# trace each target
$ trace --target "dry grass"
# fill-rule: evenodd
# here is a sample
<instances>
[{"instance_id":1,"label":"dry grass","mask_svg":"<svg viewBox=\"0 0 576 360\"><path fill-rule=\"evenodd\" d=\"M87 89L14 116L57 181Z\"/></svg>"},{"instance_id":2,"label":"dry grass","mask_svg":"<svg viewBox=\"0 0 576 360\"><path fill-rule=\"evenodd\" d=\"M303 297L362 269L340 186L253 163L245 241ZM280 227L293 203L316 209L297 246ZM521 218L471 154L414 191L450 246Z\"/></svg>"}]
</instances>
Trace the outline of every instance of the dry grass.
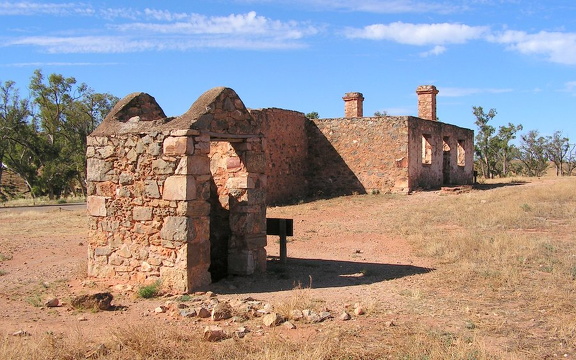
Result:
<instances>
[{"instance_id":1,"label":"dry grass","mask_svg":"<svg viewBox=\"0 0 576 360\"><path fill-rule=\"evenodd\" d=\"M421 194L415 197L391 196L360 196L320 201L286 208L294 214L321 209L362 207L373 223L368 229L355 223L353 218L333 219L331 225L352 232L384 232L392 238L407 239L417 253L434 263L435 272L414 276L408 287L397 289L399 302L393 315L400 318L398 326L386 326L384 305L374 301L364 323L334 321L324 324L310 336L297 339L287 338L272 329L263 337L231 338L217 344L202 342L198 329L185 324L153 326L130 324L104 335L105 342L95 344L80 333L63 339L49 334L39 338L9 337L0 340L0 359L74 359L87 357L107 359L299 359L533 359L572 356L576 354L576 244L573 233L576 223L576 177L550 181L543 186L510 185L458 195ZM288 318L293 309L319 309L324 305L311 288L296 288L285 300L275 305L276 311ZM57 214L49 217L50 221L61 221Z\"/></svg>"}]
</instances>

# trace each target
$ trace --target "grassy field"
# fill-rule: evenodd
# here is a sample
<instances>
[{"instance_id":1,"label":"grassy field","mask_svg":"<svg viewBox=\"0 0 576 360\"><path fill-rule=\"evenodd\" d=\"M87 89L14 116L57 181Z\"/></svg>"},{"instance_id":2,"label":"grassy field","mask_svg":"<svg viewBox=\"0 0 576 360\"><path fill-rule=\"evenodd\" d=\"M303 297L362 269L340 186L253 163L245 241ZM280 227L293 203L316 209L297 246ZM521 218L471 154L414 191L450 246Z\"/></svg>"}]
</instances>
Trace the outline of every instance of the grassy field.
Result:
<instances>
[{"instance_id":1,"label":"grassy field","mask_svg":"<svg viewBox=\"0 0 576 360\"><path fill-rule=\"evenodd\" d=\"M166 324L161 325L129 324L107 332L97 348L81 332L63 337L48 333L34 338L7 336L0 338L0 359L269 359L544 359L576 357L576 244L574 232L576 225L576 178L553 179L485 184L481 188L459 195L419 194L408 196L369 195L327 200L286 207L286 214L321 206L326 211L344 212L349 204L362 205L367 218L371 219L370 228L364 223L356 225L345 216L333 219L334 223L348 221L341 234L379 231L408 241L417 257L428 259L435 271L389 282L401 300L397 305L378 301L378 283L369 289L376 295L362 322L333 322L299 337L289 338L273 331L266 337L233 338L217 343L203 342L198 333ZM286 312L318 296L313 289L292 289L290 296L276 307ZM383 205L391 206L395 211L383 211ZM392 312L398 324L388 322Z\"/></svg>"}]
</instances>

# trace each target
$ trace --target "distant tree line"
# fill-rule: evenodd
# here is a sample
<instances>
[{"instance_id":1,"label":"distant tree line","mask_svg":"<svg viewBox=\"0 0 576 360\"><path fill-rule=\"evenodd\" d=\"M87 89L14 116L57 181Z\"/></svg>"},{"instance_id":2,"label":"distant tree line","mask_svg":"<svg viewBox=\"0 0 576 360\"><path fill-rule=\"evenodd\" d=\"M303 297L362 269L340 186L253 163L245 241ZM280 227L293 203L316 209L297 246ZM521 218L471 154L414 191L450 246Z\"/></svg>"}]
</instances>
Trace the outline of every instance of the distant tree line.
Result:
<instances>
[{"instance_id":1,"label":"distant tree line","mask_svg":"<svg viewBox=\"0 0 576 360\"><path fill-rule=\"evenodd\" d=\"M497 129L489 123L497 114L496 109L491 109L486 113L481 106L473 108L473 113L476 118L475 123L478 129L475 138L475 168L483 178L505 177L515 175L532 176L536 177L544 175L552 163L555 167L557 176L572 175L576 165L576 144L571 142L561 131L555 131L551 136L541 136L537 130L531 130L520 135L518 146L512 142L518 133L523 130L523 126L510 123Z\"/></svg>"},{"instance_id":2,"label":"distant tree line","mask_svg":"<svg viewBox=\"0 0 576 360\"><path fill-rule=\"evenodd\" d=\"M119 99L109 93L97 93L84 83L78 84L75 78L52 74L46 78L40 70L36 70L30 80L28 97L21 97L20 92L13 81L0 82L0 183L4 169L8 169L19 175L25 182L32 197L47 196L52 199L79 193L86 195L86 138L99 124Z\"/></svg>"}]
</instances>

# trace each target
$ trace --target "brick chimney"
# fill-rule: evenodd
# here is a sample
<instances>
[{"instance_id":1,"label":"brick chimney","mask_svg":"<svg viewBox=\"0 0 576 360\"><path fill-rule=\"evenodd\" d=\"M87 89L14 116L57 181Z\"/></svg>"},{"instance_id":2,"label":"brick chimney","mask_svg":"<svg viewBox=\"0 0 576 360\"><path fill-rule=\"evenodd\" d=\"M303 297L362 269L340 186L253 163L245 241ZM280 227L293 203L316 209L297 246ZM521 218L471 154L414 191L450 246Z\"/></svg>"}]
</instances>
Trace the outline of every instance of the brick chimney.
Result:
<instances>
[{"instance_id":1,"label":"brick chimney","mask_svg":"<svg viewBox=\"0 0 576 360\"><path fill-rule=\"evenodd\" d=\"M344 117L347 118L363 117L363 104L364 98L362 93L356 92L351 92L346 94L342 99L343 99L345 103L344 112Z\"/></svg>"},{"instance_id":2,"label":"brick chimney","mask_svg":"<svg viewBox=\"0 0 576 360\"><path fill-rule=\"evenodd\" d=\"M437 121L436 110L436 96L439 92L434 85L420 85L416 90L418 97L418 117L429 120Z\"/></svg>"}]
</instances>

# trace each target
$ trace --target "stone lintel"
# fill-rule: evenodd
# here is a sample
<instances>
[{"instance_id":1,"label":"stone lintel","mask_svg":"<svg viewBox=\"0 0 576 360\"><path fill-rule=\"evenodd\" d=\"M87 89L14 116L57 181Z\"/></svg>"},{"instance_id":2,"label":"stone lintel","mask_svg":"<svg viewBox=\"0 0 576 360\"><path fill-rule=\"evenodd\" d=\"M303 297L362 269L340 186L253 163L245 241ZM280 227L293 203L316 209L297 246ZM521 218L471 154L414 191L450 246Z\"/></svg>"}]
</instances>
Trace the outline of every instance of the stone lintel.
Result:
<instances>
[{"instance_id":1,"label":"stone lintel","mask_svg":"<svg viewBox=\"0 0 576 360\"><path fill-rule=\"evenodd\" d=\"M194 144L194 140L192 137L182 136L177 137L171 136L165 139L163 143L163 153L166 155L193 155L195 147Z\"/></svg>"},{"instance_id":2,"label":"stone lintel","mask_svg":"<svg viewBox=\"0 0 576 360\"><path fill-rule=\"evenodd\" d=\"M200 131L193 129L181 129L179 130L174 130L170 131L170 135L173 136L196 136L200 134Z\"/></svg>"}]
</instances>

